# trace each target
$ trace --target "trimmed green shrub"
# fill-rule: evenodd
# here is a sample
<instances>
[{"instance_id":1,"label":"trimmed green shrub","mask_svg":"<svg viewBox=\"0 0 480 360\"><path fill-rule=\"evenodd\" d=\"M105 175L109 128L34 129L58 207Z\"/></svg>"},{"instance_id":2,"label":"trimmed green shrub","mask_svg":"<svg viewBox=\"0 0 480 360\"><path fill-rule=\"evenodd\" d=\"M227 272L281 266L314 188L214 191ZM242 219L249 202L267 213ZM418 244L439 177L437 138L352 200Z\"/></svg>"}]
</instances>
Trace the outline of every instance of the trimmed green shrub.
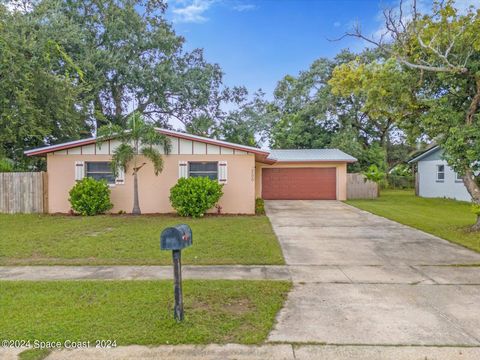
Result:
<instances>
[{"instance_id":1,"label":"trimmed green shrub","mask_svg":"<svg viewBox=\"0 0 480 360\"><path fill-rule=\"evenodd\" d=\"M188 178L181 178L170 190L170 202L179 215L183 216L200 217L204 215L206 211L210 209L216 205L223 194L222 187L216 180L212 180L206 177L192 177Z\"/></svg>"},{"instance_id":2,"label":"trimmed green shrub","mask_svg":"<svg viewBox=\"0 0 480 360\"><path fill-rule=\"evenodd\" d=\"M369 167L366 171L362 172L366 179L374 182L378 184L378 188L384 188L388 185L386 179L386 173L380 169L377 165L374 164L369 166Z\"/></svg>"},{"instance_id":3,"label":"trimmed green shrub","mask_svg":"<svg viewBox=\"0 0 480 360\"><path fill-rule=\"evenodd\" d=\"M264 201L262 198L256 198L255 203L255 214L258 215L263 215L265 214Z\"/></svg>"},{"instance_id":4,"label":"trimmed green shrub","mask_svg":"<svg viewBox=\"0 0 480 360\"><path fill-rule=\"evenodd\" d=\"M104 213L112 208L114 206L110 201L110 189L106 181L98 181L92 178L87 177L76 183L77 184L69 191L69 201L74 212L83 215L91 216Z\"/></svg>"},{"instance_id":5,"label":"trimmed green shrub","mask_svg":"<svg viewBox=\"0 0 480 360\"><path fill-rule=\"evenodd\" d=\"M12 172L14 168L13 161L12 161L9 159L0 157L0 172Z\"/></svg>"},{"instance_id":6,"label":"trimmed green shrub","mask_svg":"<svg viewBox=\"0 0 480 360\"><path fill-rule=\"evenodd\" d=\"M385 173L379 169L377 165L373 164L372 166L371 164L367 170L363 172L364 176L369 180L378 183L380 183L385 180Z\"/></svg>"}]
</instances>

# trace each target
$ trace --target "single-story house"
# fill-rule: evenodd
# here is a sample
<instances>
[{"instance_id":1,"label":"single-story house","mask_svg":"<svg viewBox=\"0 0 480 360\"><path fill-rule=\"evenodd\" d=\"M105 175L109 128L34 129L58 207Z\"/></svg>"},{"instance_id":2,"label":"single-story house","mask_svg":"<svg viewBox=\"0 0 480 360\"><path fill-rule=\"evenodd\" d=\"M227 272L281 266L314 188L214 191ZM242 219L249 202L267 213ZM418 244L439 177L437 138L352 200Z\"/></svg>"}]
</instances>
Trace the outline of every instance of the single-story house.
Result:
<instances>
[{"instance_id":1,"label":"single-story house","mask_svg":"<svg viewBox=\"0 0 480 360\"><path fill-rule=\"evenodd\" d=\"M461 177L451 168L443 158L443 149L436 145L429 148L409 161L410 164L417 164L417 194L422 197L433 198L437 197L442 198L447 198L465 201L471 201L471 197L466 188Z\"/></svg>"},{"instance_id":2,"label":"single-story house","mask_svg":"<svg viewBox=\"0 0 480 360\"><path fill-rule=\"evenodd\" d=\"M267 199L331 199L346 200L346 182L347 164L357 160L337 149L283 150L266 150L164 129L156 129L169 138L171 145L171 152L164 156L164 170L158 176L154 176L153 165L148 161L139 173L139 192L140 206L143 213L168 213L173 211L169 201L169 190L181 177L198 176L208 176L224 184L223 195L219 204L223 213L242 214L253 214L255 210L255 197ZM46 156L48 179L48 209L50 213L66 213L70 211L69 197L68 193L77 181L87 176L99 179L106 179L111 186L112 212L124 211L130 212L133 201L133 177L119 172L117 179L112 174L110 163L113 152L120 142L114 139L109 140L92 138L29 150L24 153L29 156Z\"/></svg>"}]
</instances>

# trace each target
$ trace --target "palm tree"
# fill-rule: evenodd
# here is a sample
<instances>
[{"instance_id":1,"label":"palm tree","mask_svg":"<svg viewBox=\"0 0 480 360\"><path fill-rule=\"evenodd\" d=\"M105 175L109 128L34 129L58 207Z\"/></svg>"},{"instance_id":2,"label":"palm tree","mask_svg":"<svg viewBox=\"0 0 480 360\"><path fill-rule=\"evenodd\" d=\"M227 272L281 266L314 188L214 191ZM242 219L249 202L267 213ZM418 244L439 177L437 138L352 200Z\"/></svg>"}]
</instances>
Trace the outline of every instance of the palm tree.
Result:
<instances>
[{"instance_id":1,"label":"palm tree","mask_svg":"<svg viewBox=\"0 0 480 360\"><path fill-rule=\"evenodd\" d=\"M170 153L170 143L168 137L158 132L153 125L146 123L140 113L135 112L128 118L126 130L115 124L111 124L101 127L98 131L99 138L116 138L122 142L114 151L112 158L112 170L116 177L120 168L127 173L128 166L132 165L132 173L134 181L134 198L132 214L139 215L141 212L139 204L138 187L138 172L146 164L143 160L141 156L148 159L153 163L154 170L156 177L163 169L163 158L156 146L163 147L165 154Z\"/></svg>"}]
</instances>

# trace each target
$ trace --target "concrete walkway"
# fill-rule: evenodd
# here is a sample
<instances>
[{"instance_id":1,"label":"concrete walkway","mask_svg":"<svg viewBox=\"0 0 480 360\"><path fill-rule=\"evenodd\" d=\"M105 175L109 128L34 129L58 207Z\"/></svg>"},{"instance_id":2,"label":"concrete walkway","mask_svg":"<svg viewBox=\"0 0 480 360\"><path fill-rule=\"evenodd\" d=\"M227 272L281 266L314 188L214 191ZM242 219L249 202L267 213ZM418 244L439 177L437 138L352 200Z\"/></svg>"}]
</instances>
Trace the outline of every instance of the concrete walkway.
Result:
<instances>
[{"instance_id":1,"label":"concrete walkway","mask_svg":"<svg viewBox=\"0 0 480 360\"><path fill-rule=\"evenodd\" d=\"M480 264L480 254L455 245L431 235L335 201L268 201L266 205L267 212L282 247L286 261L290 268L302 266L311 281L296 281L284 307L279 313L276 326L269 336L269 342L375 345L421 345L480 346L480 312L477 307L480 296L480 268L444 266L455 264ZM341 277L338 271L348 278L349 282L337 281Z\"/></svg>"},{"instance_id":2,"label":"concrete walkway","mask_svg":"<svg viewBox=\"0 0 480 360\"><path fill-rule=\"evenodd\" d=\"M375 284L411 284L476 285L480 285L480 267L423 266L419 265L412 266L404 265L395 266L391 265L320 265L252 266L242 265L220 266L201 266L183 265L182 270L182 278L187 279L215 280L219 279L232 280L282 280L297 283ZM24 280L39 281L70 280L172 280L173 270L171 266L4 266L0 268L0 281Z\"/></svg>"},{"instance_id":3,"label":"concrete walkway","mask_svg":"<svg viewBox=\"0 0 480 360\"><path fill-rule=\"evenodd\" d=\"M315 359L342 360L356 360L360 359L377 360L393 359L398 360L476 360L480 358L480 348L456 347L434 347L422 346L418 347L406 346L364 346L310 345L270 344L258 346L250 346L233 344L221 345L210 344L202 346L184 345L150 347L144 346L128 346L111 349L99 349L93 348L74 350L58 350L51 353L45 360L128 360L132 359L145 360L161 359L166 360L268 360L311 360ZM5 360L16 360L18 351L4 350L0 349L0 359Z\"/></svg>"},{"instance_id":4,"label":"concrete walkway","mask_svg":"<svg viewBox=\"0 0 480 360\"><path fill-rule=\"evenodd\" d=\"M37 281L44 280L164 280L173 278L173 270L172 266L11 266L0 267L0 280L33 280ZM215 279L238 280L290 280L291 276L286 266L246 266L242 265L222 266L198 266L182 265L182 277L185 279Z\"/></svg>"}]
</instances>

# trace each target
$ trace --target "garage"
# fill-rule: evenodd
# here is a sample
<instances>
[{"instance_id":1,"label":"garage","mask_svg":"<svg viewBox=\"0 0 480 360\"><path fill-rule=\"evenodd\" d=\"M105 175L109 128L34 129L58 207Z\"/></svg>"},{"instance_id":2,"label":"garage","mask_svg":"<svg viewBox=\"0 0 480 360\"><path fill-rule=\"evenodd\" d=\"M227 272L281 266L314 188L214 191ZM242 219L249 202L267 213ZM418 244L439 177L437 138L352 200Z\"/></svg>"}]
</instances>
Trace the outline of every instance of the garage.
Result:
<instances>
[{"instance_id":1,"label":"garage","mask_svg":"<svg viewBox=\"0 0 480 360\"><path fill-rule=\"evenodd\" d=\"M276 168L262 168L262 198L266 200L333 200L337 199L337 188L336 167L306 167Z\"/></svg>"}]
</instances>

